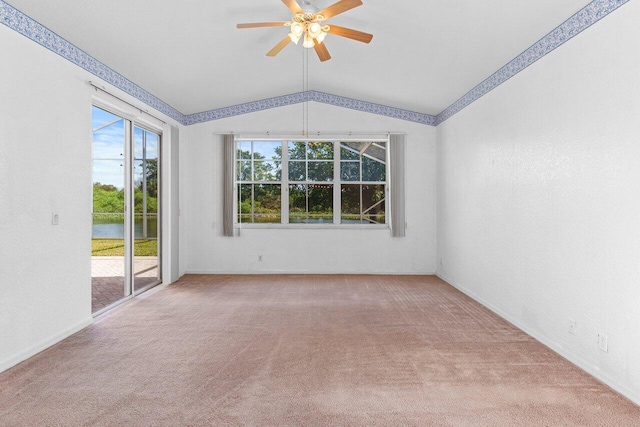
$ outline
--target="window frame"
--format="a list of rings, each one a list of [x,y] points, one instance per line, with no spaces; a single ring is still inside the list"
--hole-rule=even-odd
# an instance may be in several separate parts
[[[330,229],[334,228],[345,229],[363,229],[370,230],[390,228],[390,164],[389,135],[382,136],[352,137],[345,138],[333,137],[319,137],[315,138],[307,137],[263,137],[257,136],[245,137],[236,135],[234,139],[234,186],[233,190],[234,196],[233,208],[234,228],[279,229]],[[299,183],[302,181],[289,180],[289,153],[288,147],[290,142],[328,142],[333,143],[334,157],[332,161],[333,167],[333,181],[305,181],[309,184],[320,184],[325,183],[333,186],[333,223],[289,223],[289,184]],[[363,181],[361,176],[359,181],[342,181],[341,176],[341,165],[340,142],[385,143],[385,181]],[[377,185],[384,185],[385,197],[385,223],[371,224],[341,223],[342,205],[341,194],[342,184]],[[244,181],[239,179],[238,169],[239,161],[246,160],[238,158],[238,142],[278,142],[282,143],[281,174],[280,181]],[[275,184],[281,186],[281,199],[280,222],[268,223],[239,222],[239,197],[238,193],[240,184]]]

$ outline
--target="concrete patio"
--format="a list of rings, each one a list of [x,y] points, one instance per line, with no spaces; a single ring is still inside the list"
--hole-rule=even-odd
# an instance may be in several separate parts
[[[92,312],[95,312],[116,302],[125,297],[124,282],[124,257],[120,256],[92,256]],[[140,289],[159,281],[158,267],[158,258],[154,256],[136,256],[134,259],[134,290]]]

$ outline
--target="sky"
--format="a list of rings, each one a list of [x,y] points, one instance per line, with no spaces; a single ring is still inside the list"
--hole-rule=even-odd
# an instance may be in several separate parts
[[[110,184],[120,189],[124,188],[125,122],[122,118],[93,106],[92,115],[93,145],[93,183]],[[134,153],[135,157],[134,174],[141,174],[141,161],[143,153],[142,146],[143,136],[146,136],[146,159],[157,159],[158,155],[159,136],[135,126],[134,131]]]

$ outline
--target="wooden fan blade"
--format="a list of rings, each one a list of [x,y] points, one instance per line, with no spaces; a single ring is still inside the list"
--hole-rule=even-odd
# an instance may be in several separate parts
[[[288,22],[286,21],[280,21],[278,22],[269,22],[251,23],[247,23],[237,24],[237,28],[240,29],[248,28],[269,27],[286,26],[284,25]]]
[[[289,9],[294,15],[298,13],[304,13],[304,12],[297,2],[296,0],[282,0],[282,1]]]
[[[327,19],[362,5],[363,4],[361,0],[342,0],[316,13],[322,15]]]
[[[321,62],[327,61],[327,60],[331,59],[331,57],[324,43],[321,43],[314,39],[314,48]]]
[[[374,35],[367,33],[343,27],[332,25],[330,25],[330,29],[328,32],[332,34],[348,38],[365,43],[369,43],[372,39]]]
[[[291,41],[290,37],[287,35],[273,48],[267,53],[267,56],[275,57],[282,49],[288,45]]]

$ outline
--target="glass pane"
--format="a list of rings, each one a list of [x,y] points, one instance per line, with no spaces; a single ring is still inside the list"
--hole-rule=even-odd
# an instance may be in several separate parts
[[[254,187],[254,201],[253,205],[254,209],[254,222],[259,223],[281,223],[281,185],[257,184]]]
[[[134,130],[134,146],[133,144],[134,150],[134,159],[142,159],[143,155],[143,137],[147,134],[142,129],[135,127]]]
[[[359,142],[353,142],[349,141],[351,142],[343,142],[342,141],[341,146],[343,149],[347,149],[356,152],[359,158],[361,150],[362,150],[367,143]]]
[[[93,159],[124,159],[124,140],[125,136],[124,127],[124,119],[98,108],[94,107],[92,111],[93,146]]]
[[[297,220],[301,218],[306,218],[307,214],[307,202],[306,198],[307,186],[304,184],[293,184],[289,186],[289,223],[301,222]]]
[[[120,160],[93,160],[93,165],[92,176],[94,188],[97,186],[104,186],[109,188],[113,187],[112,190],[124,190],[124,163]]]
[[[124,170],[119,161],[94,160],[94,170],[98,168],[102,170],[109,169],[114,169],[113,179],[109,179],[105,173],[96,174],[94,171],[93,193],[93,230],[92,234],[94,239],[124,239],[124,189],[122,183],[124,179]],[[96,181],[96,175],[100,175],[100,181]]]
[[[93,152],[92,171],[93,196],[92,235],[92,261],[91,265],[92,287],[92,312],[96,312],[129,295],[130,291],[125,284],[125,263],[124,259],[125,247],[124,237],[125,225],[124,163],[125,141],[124,119],[93,106],[92,111],[92,127],[93,133],[92,148]]]
[[[386,181],[386,164],[376,160],[363,156],[362,161],[362,175],[363,173],[362,181]]]
[[[237,159],[250,159],[251,157],[251,142],[249,141],[238,141],[237,144]]]
[[[281,160],[282,156],[282,143],[278,141],[253,141],[253,160]]]
[[[306,160],[306,142],[288,142],[288,153],[289,159],[296,160]]]
[[[319,185],[295,184],[290,186],[289,195],[289,223],[333,223],[333,185]]]
[[[310,141],[308,144],[308,158],[316,160],[333,160],[334,156],[334,146],[333,142],[314,142]]]
[[[362,185],[362,196],[363,218],[373,223],[378,222],[384,223],[385,207],[385,185]]]
[[[365,150],[364,154],[378,160],[383,163],[386,163],[386,142],[376,142],[369,145],[367,149]]]
[[[247,223],[281,223],[281,184],[240,184],[238,194],[238,205],[239,209],[238,222]]]
[[[306,163],[303,161],[296,161],[294,162],[289,162],[289,181],[306,181]]]
[[[158,148],[159,136],[139,128],[134,128],[134,152],[136,156],[133,166],[134,200],[134,221],[133,225],[134,237],[133,262],[133,278],[134,290],[138,290],[150,285],[159,283],[160,279],[159,258],[159,225],[158,208],[159,204],[158,183]]]
[[[254,164],[254,181],[279,181],[281,178],[281,162],[255,161]]]
[[[360,162],[355,162],[351,161],[349,162],[341,162],[341,180],[346,181],[360,181]]]
[[[134,160],[143,160],[143,158],[154,159],[158,159],[159,135],[149,132],[137,127],[134,127]]]
[[[341,191],[341,200],[342,204],[341,223],[361,223],[368,224],[385,223],[385,185],[371,185],[347,184],[342,186]]]
[[[99,128],[102,128],[111,123],[125,120],[121,117],[104,110],[97,107],[92,107],[92,128],[94,133],[98,132]],[[122,140],[125,134],[121,134]]]
[[[251,162],[249,161],[241,161],[237,162],[237,180],[242,181],[249,181],[251,178]]]
[[[238,222],[251,222],[252,212],[252,184],[239,184],[238,187]]]
[[[344,143],[341,143],[341,148],[340,152],[341,154],[340,156],[341,160],[359,160],[360,155],[358,150],[355,150]]]
[[[309,181],[333,181],[333,162],[326,162],[308,161],[308,169],[309,175],[308,177]]]
[[[308,190],[308,203],[309,217],[316,220],[313,222],[333,222],[333,185],[316,185],[310,184]]]
[[[341,218],[341,223],[346,224],[361,223],[360,194],[360,185],[342,185],[341,192],[341,203],[342,207]]]
[[[147,131],[146,142],[146,159],[159,159],[159,145],[160,139],[159,135]]]

